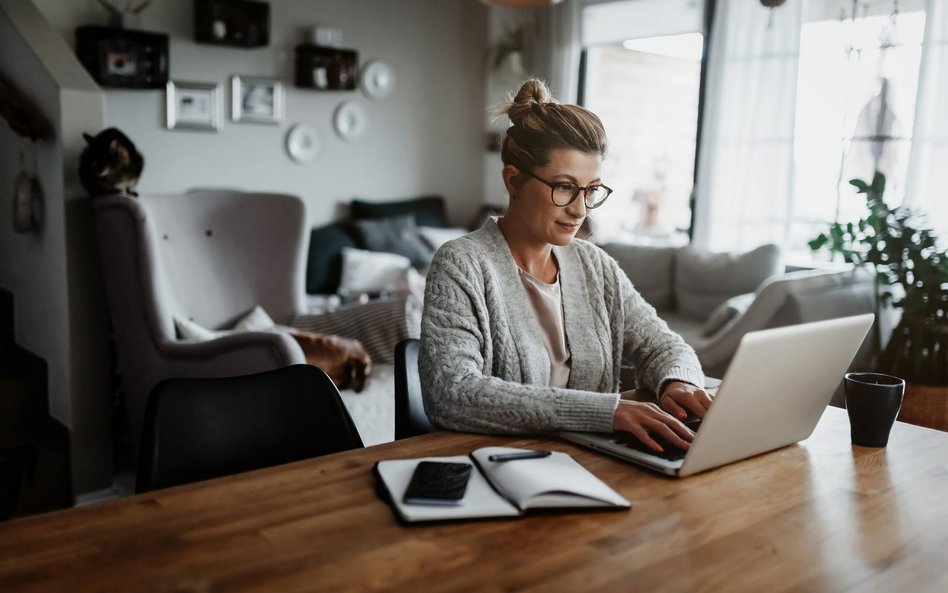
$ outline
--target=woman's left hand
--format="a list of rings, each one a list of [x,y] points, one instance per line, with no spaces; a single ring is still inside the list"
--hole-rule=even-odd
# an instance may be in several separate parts
[[[711,396],[706,391],[693,385],[677,381],[667,383],[659,399],[661,407],[670,414],[680,420],[684,420],[689,412],[702,419],[713,401]]]

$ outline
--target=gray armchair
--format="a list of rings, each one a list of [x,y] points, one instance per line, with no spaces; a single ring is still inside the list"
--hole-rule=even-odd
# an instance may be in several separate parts
[[[287,334],[276,332],[240,332],[205,341],[177,339],[173,318],[188,319],[208,328],[228,327],[258,304],[278,323],[285,323],[303,307],[306,242],[306,216],[303,202],[296,196],[228,191],[204,191],[191,193],[143,195],[136,199],[121,194],[96,198],[94,204],[101,264],[117,351],[117,363],[126,394],[129,427],[133,447],[137,450],[148,394],[159,381],[172,377],[218,377],[254,373],[306,362],[300,346]]]

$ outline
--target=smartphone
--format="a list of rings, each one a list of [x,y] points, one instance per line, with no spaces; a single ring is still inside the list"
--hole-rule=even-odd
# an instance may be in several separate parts
[[[462,463],[422,461],[416,467],[403,497],[403,502],[407,504],[448,505],[459,505],[464,496],[472,469],[471,464]]]

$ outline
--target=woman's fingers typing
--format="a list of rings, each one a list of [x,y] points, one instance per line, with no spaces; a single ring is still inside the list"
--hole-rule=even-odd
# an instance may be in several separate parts
[[[656,404],[628,401],[620,401],[614,415],[613,428],[617,431],[621,431],[630,433],[654,450],[662,452],[663,448],[656,439],[660,439],[673,446],[684,449],[690,447],[690,442],[694,437],[694,433],[678,420],[662,410]]]
[[[701,388],[685,383],[672,381],[666,385],[660,399],[661,406],[672,415],[682,420],[690,413],[702,419],[713,400],[709,394]]]

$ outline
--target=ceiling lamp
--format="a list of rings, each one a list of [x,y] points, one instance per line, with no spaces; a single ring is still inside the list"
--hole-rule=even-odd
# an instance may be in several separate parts
[[[549,6],[560,2],[563,0],[480,0],[482,3],[493,6],[504,7],[521,7],[519,8],[532,7]]]

